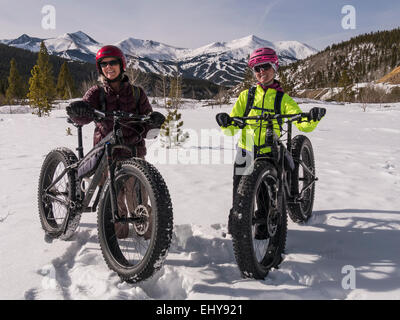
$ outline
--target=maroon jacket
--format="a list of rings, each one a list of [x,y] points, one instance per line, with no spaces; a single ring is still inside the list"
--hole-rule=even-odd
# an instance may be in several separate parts
[[[115,92],[107,82],[104,86],[106,103],[106,111],[111,111],[118,110],[137,113],[141,115],[146,115],[152,112],[152,108],[144,91],[140,87],[140,97],[138,104],[136,106],[136,99],[134,94],[132,85],[130,85],[128,77],[125,75],[121,82],[119,92]],[[144,132],[142,135],[143,139],[150,128],[147,126],[129,125],[129,127],[123,126],[122,129],[125,144],[130,145],[136,145],[137,155],[139,157],[144,157],[146,154],[145,140],[140,138],[140,132]],[[109,133],[112,131],[113,125],[113,120],[104,120],[96,123],[93,140],[94,146]],[[89,103],[95,109],[101,110],[100,95],[100,87],[97,85],[90,88],[84,95],[83,100]],[[93,120],[91,119],[82,117],[80,118],[72,118],[73,121],[81,125],[87,124]],[[137,87],[134,89],[138,90],[139,88]]]

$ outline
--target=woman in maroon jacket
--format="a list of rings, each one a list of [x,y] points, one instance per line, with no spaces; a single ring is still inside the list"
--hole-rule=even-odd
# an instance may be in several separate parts
[[[102,85],[96,85],[90,88],[84,96],[82,101],[73,102],[67,109],[67,113],[74,122],[81,125],[90,123],[94,118],[93,109],[98,109],[104,111],[112,111],[117,110],[144,115],[150,115],[153,121],[153,125],[139,126],[123,126],[122,131],[125,144],[136,147],[136,156],[142,158],[146,155],[146,148],[144,138],[149,130],[153,128],[160,127],[165,118],[158,112],[154,112],[143,89],[131,85],[128,78],[124,73],[126,70],[126,60],[124,55],[120,49],[114,46],[109,45],[101,48],[97,53],[96,58],[96,63],[97,69],[100,75],[100,81]],[[123,189],[121,189],[117,196],[119,215],[126,216],[128,212],[132,212],[138,203],[133,191],[134,179],[128,180]],[[96,122],[93,140],[94,146],[109,133],[113,130],[113,120],[109,119],[105,119]],[[116,236],[119,238],[127,238],[129,231],[129,225],[126,223],[115,223]],[[151,231],[151,226],[148,226],[147,231],[143,235],[146,240],[150,237]],[[121,152],[116,155],[120,159],[131,156]],[[142,199],[148,198],[143,186],[142,189]],[[144,200],[144,205],[148,206],[149,212],[151,212],[151,208],[147,205],[147,200]]]
[[[109,45],[100,49],[96,56],[96,63],[97,69],[100,75],[100,81],[102,85],[96,85],[90,88],[83,97],[83,101],[78,101],[72,104],[69,114],[72,120],[78,124],[83,125],[93,121],[93,116],[92,111],[88,106],[94,109],[104,109],[110,111],[118,110],[136,113],[140,115],[147,115],[152,113],[152,108],[144,91],[141,88],[130,85],[128,77],[123,73],[126,71],[126,60],[124,55],[120,49],[114,46]],[[145,132],[141,135],[145,137],[147,132],[150,128],[147,126],[143,128],[133,127],[123,127],[124,140],[127,145],[135,145],[137,150],[137,157],[144,157],[146,154],[145,140],[141,139],[138,130],[143,129]],[[93,140],[94,146],[109,133],[112,131],[113,121],[110,119],[96,122]]]

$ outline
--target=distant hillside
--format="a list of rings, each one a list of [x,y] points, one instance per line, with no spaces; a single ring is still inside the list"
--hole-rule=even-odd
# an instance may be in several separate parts
[[[400,66],[393,70],[388,74],[383,77],[379,80],[376,82],[380,83],[399,84],[400,84]]]
[[[227,88],[216,84],[207,80],[188,78],[181,79],[182,93],[182,98],[197,99],[212,99],[222,89],[227,90]],[[163,96],[164,92],[162,76],[158,74],[146,72],[137,69],[132,71],[128,69],[127,74],[130,80],[144,89],[147,94],[160,97]],[[165,93],[168,98],[170,88],[170,78],[165,76]]]
[[[350,84],[375,81],[380,79],[394,68],[400,65],[400,28],[389,31],[382,31],[361,35],[341,43],[328,46],[325,50],[289,65],[281,68],[281,76],[286,86],[296,91],[303,89],[329,88],[340,86],[343,82]]]
[[[4,94],[8,84],[8,79],[10,68],[10,61],[13,57],[16,59],[18,71],[26,84],[31,75],[31,70],[37,61],[38,53],[34,53],[30,51],[8,46],[0,43],[0,93]],[[64,62],[68,61],[69,70],[78,89],[81,87],[82,82],[87,80],[96,73],[96,68],[94,64],[79,62],[75,62],[54,56],[50,55],[50,61],[53,66],[53,73],[56,82],[61,67]]]

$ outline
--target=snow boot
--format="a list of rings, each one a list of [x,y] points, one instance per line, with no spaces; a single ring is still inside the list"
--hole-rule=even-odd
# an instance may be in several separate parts
[[[114,224],[115,232],[116,237],[119,239],[124,239],[128,237],[129,231],[129,226],[128,222],[118,222]],[[122,215],[121,218],[126,217],[126,215]]]
[[[122,189],[119,193],[117,197],[118,214],[122,219],[127,217],[128,215],[128,209],[125,203],[125,189]],[[115,234],[118,239],[124,239],[128,237],[129,231],[129,224],[126,220],[126,222],[116,222],[114,225],[115,230]]]

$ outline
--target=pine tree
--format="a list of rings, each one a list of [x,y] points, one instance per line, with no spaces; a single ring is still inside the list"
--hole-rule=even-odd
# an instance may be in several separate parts
[[[29,80],[29,88],[28,97],[31,107],[35,109],[33,113],[37,114],[40,118],[43,115],[49,115],[56,95],[56,90],[54,84],[54,80],[52,72],[52,67],[49,60],[49,55],[46,46],[42,40],[38,57],[37,63],[30,72],[32,76]]]
[[[163,124],[160,131],[161,140],[161,144],[163,147],[170,148],[174,146],[179,146],[190,136],[186,131],[185,134],[182,130],[183,124],[181,112],[180,114],[177,109],[172,110],[170,109],[167,114],[166,119]]]
[[[24,94],[24,88],[21,77],[18,72],[17,67],[16,61],[13,57],[10,62],[10,73],[8,79],[8,87],[6,91],[6,102],[10,104],[14,104],[15,103],[17,99],[22,99]]]
[[[345,69],[342,73],[341,77],[338,82],[338,86],[341,87],[343,87],[342,94],[342,101],[345,101],[348,96],[349,96],[350,92],[349,92],[352,82],[348,75],[346,70]]]
[[[61,99],[70,99],[76,96],[75,87],[70,73],[69,70],[67,62],[64,62],[61,68],[58,78],[56,90],[57,90],[57,96]]]

